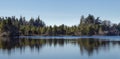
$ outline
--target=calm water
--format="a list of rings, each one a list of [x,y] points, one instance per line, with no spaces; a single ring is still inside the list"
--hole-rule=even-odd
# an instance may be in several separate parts
[[[120,59],[120,37],[118,36],[81,36],[83,37],[75,36],[56,36],[52,37],[48,36],[26,36],[28,37],[23,36],[18,39],[8,38],[1,38],[0,41],[0,59]]]

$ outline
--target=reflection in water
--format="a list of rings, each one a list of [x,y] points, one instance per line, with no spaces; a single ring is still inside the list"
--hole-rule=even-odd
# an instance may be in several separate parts
[[[39,52],[40,52],[41,48],[45,46],[43,45],[46,45],[53,46],[51,45],[56,46],[58,45],[63,47],[65,44],[70,44],[77,45],[81,48],[80,49],[81,54],[83,54],[87,52],[87,53],[89,56],[93,55],[94,51],[95,52],[99,53],[99,50],[104,49],[105,50],[109,50],[109,47],[112,46],[117,45],[115,44],[120,45],[120,41],[110,41],[106,40],[92,39],[93,38],[89,39],[24,39],[26,38],[21,39],[17,39],[9,38],[10,39],[6,38],[1,38],[0,41],[0,50],[7,51],[8,51],[8,55],[9,54],[13,53],[13,50],[18,49],[20,49],[21,52],[24,52],[25,48],[28,47],[32,50],[31,51],[35,49],[36,50]]]

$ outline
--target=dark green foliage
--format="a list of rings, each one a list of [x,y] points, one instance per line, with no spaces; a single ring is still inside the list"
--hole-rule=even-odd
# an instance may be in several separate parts
[[[39,28],[42,27],[46,26],[45,25],[45,23],[41,20],[40,20],[39,16],[35,21],[33,17],[33,19],[30,19],[30,21],[26,21],[25,17],[24,17],[21,16],[20,19],[14,17],[16,16],[11,16],[13,17],[0,17],[0,33],[6,32],[10,32],[8,31],[12,32],[16,32],[17,29],[19,33],[16,34],[19,35],[29,35],[40,34]],[[16,30],[15,31],[15,29],[16,29]]]
[[[117,25],[118,24],[112,25],[110,21],[104,20],[106,21],[101,21],[98,16],[95,20],[95,17],[92,15],[88,15],[88,17],[84,18],[84,16],[82,16],[80,22],[81,20],[79,27],[80,25],[80,29],[81,35],[111,35],[111,34],[115,35],[119,35],[120,29],[120,25],[119,24]]]
[[[7,17],[5,18],[0,18],[1,19],[0,24],[0,36],[12,36],[19,35],[19,30],[17,26],[16,27],[16,23],[15,25],[11,17]]]
[[[120,24],[116,24],[112,25],[110,21],[105,20],[105,21],[100,20],[100,18],[99,17],[95,18],[94,16],[89,14],[87,17],[81,16],[80,23],[79,25],[69,26],[67,26],[63,24],[59,26],[53,25],[55,26],[46,26],[46,24],[41,20],[39,16],[36,19],[32,18],[28,21],[25,19],[26,18],[21,16],[19,19],[14,16],[10,17],[0,17],[0,33],[4,32],[7,31],[5,32],[12,30],[13,27],[14,29],[15,30],[11,32],[16,32],[15,29],[18,30],[18,33],[16,34],[21,35],[43,35],[50,36],[65,35],[79,35],[77,36],[82,35],[119,35],[120,29]]]

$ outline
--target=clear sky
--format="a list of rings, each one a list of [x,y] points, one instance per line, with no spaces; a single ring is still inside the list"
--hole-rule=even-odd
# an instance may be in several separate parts
[[[99,17],[103,20],[109,20],[113,22],[111,23],[116,23],[120,22],[120,0],[0,0],[0,16],[15,16],[19,17],[21,15],[26,17],[27,19],[32,17],[36,18],[34,17],[40,16],[43,21],[48,25],[56,25],[54,24],[58,25],[63,24],[70,26],[73,25],[77,25],[79,23],[81,15],[83,15],[87,16],[89,14],[95,15],[95,17]]]

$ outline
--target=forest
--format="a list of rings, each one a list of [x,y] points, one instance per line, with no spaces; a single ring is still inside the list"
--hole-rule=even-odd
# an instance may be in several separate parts
[[[89,14],[87,17],[81,16],[80,21],[81,22],[77,25],[69,26],[62,24],[59,26],[56,25],[52,26],[51,25],[47,26],[46,27],[46,23],[42,20],[41,20],[39,16],[36,18],[32,18],[32,17],[28,20],[25,19],[27,18],[20,16],[20,18],[16,18],[15,16],[9,17],[0,17],[0,36],[29,36],[33,35],[48,36],[64,36],[62,35],[71,36],[82,36],[86,35],[90,36],[95,35],[120,35],[120,23],[118,24],[113,24],[111,21],[107,20],[102,20],[98,17],[95,18],[93,15]]]

